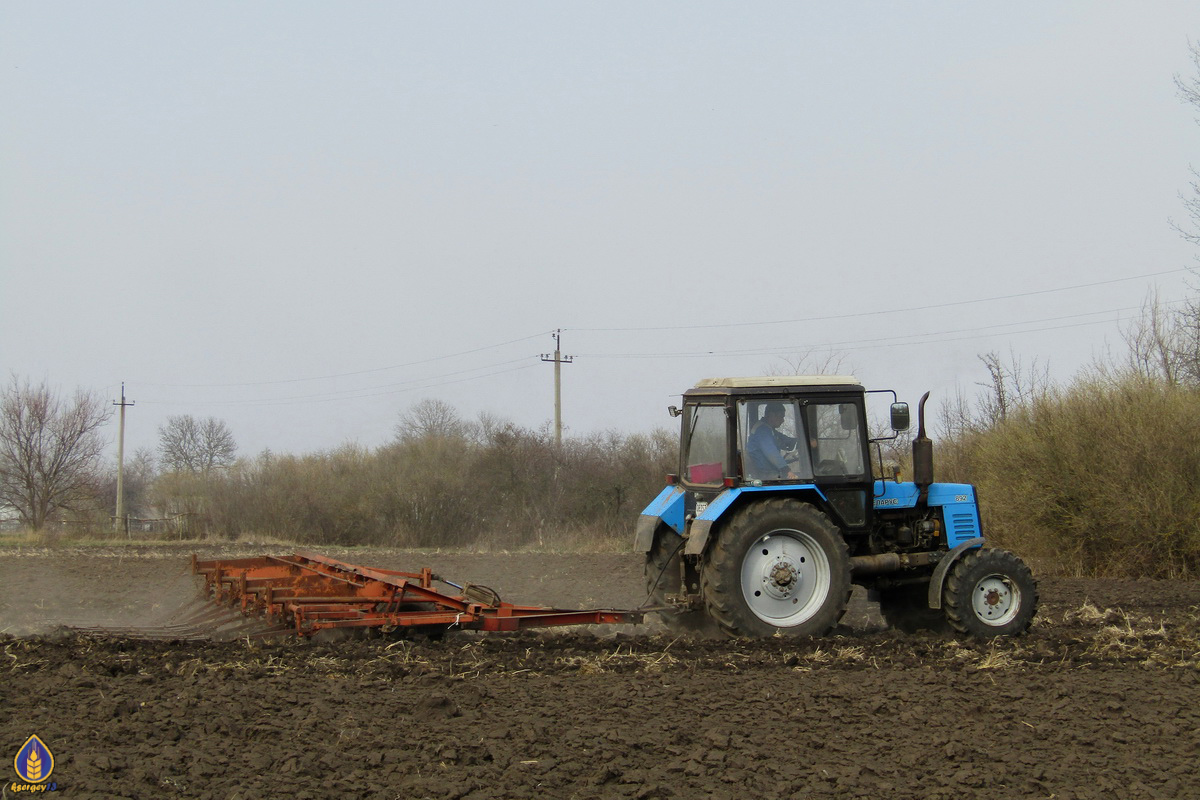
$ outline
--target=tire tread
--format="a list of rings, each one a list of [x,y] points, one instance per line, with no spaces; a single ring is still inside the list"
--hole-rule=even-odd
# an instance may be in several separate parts
[[[948,624],[958,633],[979,638],[990,638],[1001,635],[1020,635],[1025,633],[1031,625],[1039,600],[1037,583],[1027,565],[1011,551],[991,548],[977,548],[966,553],[950,570],[943,593],[943,607]],[[984,561],[994,561],[998,565],[988,570],[1004,573],[1022,585],[1021,608],[1014,625],[1005,626],[1005,630],[992,629],[977,620],[971,607],[969,594],[972,590],[975,582],[968,577]]]

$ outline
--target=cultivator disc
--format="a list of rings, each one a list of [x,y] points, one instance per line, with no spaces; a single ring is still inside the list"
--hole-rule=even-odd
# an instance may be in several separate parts
[[[260,628],[256,635],[287,630],[304,637],[329,629],[369,629],[415,631],[437,634],[456,628],[490,631],[514,631],[522,628],[567,625],[641,622],[643,611],[573,610],[516,605],[501,601],[497,593],[483,586],[453,583],[434,575],[428,567],[416,572],[377,569],[344,563],[315,553],[298,552],[290,556],[267,556],[241,559],[200,561],[193,554],[192,571],[204,577],[206,594],[220,612],[232,612]],[[435,588],[436,581],[456,591],[445,591]]]

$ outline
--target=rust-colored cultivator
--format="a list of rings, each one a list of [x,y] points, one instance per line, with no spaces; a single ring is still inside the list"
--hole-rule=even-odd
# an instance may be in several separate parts
[[[483,586],[450,583],[424,568],[414,573],[355,566],[311,552],[298,552],[293,555],[200,561],[193,554],[192,571],[204,577],[206,593],[220,606],[231,607],[246,617],[262,620],[268,630],[286,629],[307,637],[322,630],[376,628],[386,632],[400,629],[436,634],[455,629],[514,631],[523,628],[581,624],[636,623],[642,621],[643,611],[603,610],[572,610],[516,605],[501,601],[497,593]],[[456,590],[454,594],[434,588],[436,582]]]

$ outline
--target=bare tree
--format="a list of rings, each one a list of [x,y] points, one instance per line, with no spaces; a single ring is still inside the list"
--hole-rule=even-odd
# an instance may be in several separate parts
[[[1179,364],[1181,382],[1194,386],[1200,386],[1200,298],[1193,296],[1175,315],[1176,353]],[[1200,170],[1193,166],[1191,170],[1190,192],[1181,197],[1189,220],[1185,223],[1174,223],[1177,230],[1191,243],[1200,245]],[[1176,75],[1175,82],[1182,100],[1200,113],[1200,43],[1188,43],[1194,70],[1192,75],[1186,78]],[[1200,116],[1196,120],[1200,125]]]
[[[977,384],[986,390],[980,394],[978,400],[981,427],[986,429],[1002,422],[1015,410],[1029,406],[1036,400],[1045,395],[1050,386],[1048,367],[1039,365],[1036,358],[1030,368],[1025,368],[1020,359],[1011,353],[1008,364],[1003,363],[999,355],[993,351],[978,357],[988,370],[990,382]]]
[[[395,429],[397,440],[401,441],[428,438],[454,438],[462,436],[467,433],[467,426],[458,413],[452,406],[438,399],[426,399],[417,403],[402,415]]]
[[[1052,387],[1048,367],[1041,365],[1035,360],[1027,369],[1018,357],[1011,353],[1006,364],[995,351],[977,356],[988,371],[989,381],[977,383],[982,389],[973,400],[960,390],[953,397],[941,400],[940,421],[945,436],[952,439],[986,431],[998,425],[1017,409],[1027,408],[1046,396]]]
[[[786,364],[784,368],[773,367],[767,370],[767,375],[829,375],[840,374],[852,368],[847,366],[848,359],[846,353],[830,350],[823,352],[812,350],[790,356],[780,355],[776,357]]]
[[[202,420],[198,420],[190,415],[171,416],[159,429],[159,452],[164,470],[199,473],[207,473],[213,470],[231,466],[236,459],[237,445],[232,433],[224,422],[213,417]]]
[[[42,529],[55,513],[62,510],[78,510],[88,501],[94,499],[100,476],[102,451],[105,445],[98,429],[112,416],[112,410],[100,397],[80,389],[69,402],[43,383],[35,386],[14,376],[0,395],[0,499],[14,507],[24,523],[36,530]]]
[[[1141,315],[1132,321],[1121,333],[1127,347],[1128,370],[1147,379],[1163,381],[1171,386],[1192,383],[1200,364],[1194,338],[1196,320],[1190,318],[1186,308],[1173,310],[1166,308],[1154,292],[1143,304]],[[1101,368],[1100,375],[1109,376],[1109,370]]]
[[[1175,227],[1190,242],[1200,245],[1200,170],[1194,167],[1191,170],[1193,178],[1190,184],[1190,193],[1182,198],[1189,218],[1187,223],[1174,223]],[[1195,70],[1194,74],[1186,78],[1176,75],[1175,82],[1181,99],[1200,112],[1200,43],[1190,43],[1189,49]],[[1196,120],[1200,124],[1200,117]]]
[[[1177,315],[1177,326],[1175,332],[1176,351],[1179,369],[1179,382],[1192,387],[1200,387],[1200,298],[1194,298]]]

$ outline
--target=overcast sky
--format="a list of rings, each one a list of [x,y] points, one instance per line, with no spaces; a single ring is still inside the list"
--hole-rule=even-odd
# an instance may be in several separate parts
[[[570,434],[673,426],[664,409],[700,377],[782,372],[808,352],[843,354],[844,368],[872,387],[944,398],[986,379],[978,354],[993,351],[1044,364],[1062,381],[1121,342],[1120,331],[1152,290],[1168,303],[1187,297],[1196,254],[1173,229],[1192,165],[1200,166],[1200,130],[1172,80],[1192,73],[1187,44],[1200,39],[1200,2],[645,3],[0,2],[0,368],[68,392],[82,386],[115,400],[123,380],[130,400],[126,448],[153,447],[167,415],[215,416],[228,422],[243,451],[312,452],[351,442],[373,447],[388,441],[401,411],[424,398],[441,398],[469,417],[485,411],[534,427],[553,419],[551,331],[562,328],[564,421]]]

